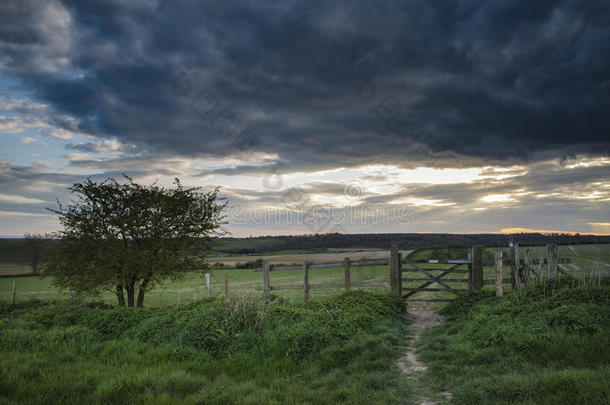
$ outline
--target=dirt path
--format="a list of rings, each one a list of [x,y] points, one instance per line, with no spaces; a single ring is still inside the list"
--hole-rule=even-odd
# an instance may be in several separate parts
[[[408,344],[407,349],[403,357],[399,359],[396,365],[400,372],[406,375],[413,385],[415,390],[414,403],[422,405],[430,405],[443,403],[451,399],[451,393],[447,392],[442,392],[438,393],[432,392],[420,382],[420,377],[427,369],[426,365],[421,362],[417,359],[415,345],[424,330],[437,326],[443,321],[442,317],[434,311],[423,309],[410,309],[407,314],[407,319],[412,322],[409,327],[414,333]]]

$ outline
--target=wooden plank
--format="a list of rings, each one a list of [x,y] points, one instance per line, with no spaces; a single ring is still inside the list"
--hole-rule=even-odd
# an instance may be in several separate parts
[[[450,272],[455,273],[465,274],[469,273],[469,271],[465,269],[455,269],[451,268],[437,268],[427,269],[425,270],[432,271],[445,271],[451,269],[454,269]],[[402,273],[418,273],[419,271],[420,270],[414,269],[404,269],[403,268]]]
[[[427,278],[402,278],[402,281],[411,282],[417,282],[428,281],[431,279]],[[448,282],[455,282],[466,283],[469,281],[466,279],[451,279],[443,278],[443,281]]]
[[[210,274],[208,273],[205,274],[206,290],[206,294],[208,298],[211,297],[210,280]]]
[[[398,258],[398,249],[397,245],[392,245],[390,250],[389,271],[390,282],[391,294],[395,296],[400,296],[400,288],[398,282],[399,277],[398,274],[400,274]]]
[[[450,288],[452,289],[440,288],[404,288],[405,291],[418,291],[439,292],[449,292],[453,293],[466,292],[469,290],[465,289],[456,289]]]
[[[448,269],[444,272],[443,272],[436,276],[437,277],[439,278],[451,273],[451,269]],[[428,281],[421,285],[420,284],[420,288],[426,287],[434,283],[435,282],[433,279],[432,281]],[[410,292],[407,294],[402,296],[404,297],[408,297],[416,293],[414,292]]]
[[[378,259],[380,260],[356,261],[351,262],[351,267],[377,266],[386,265],[390,262],[386,259]],[[335,262],[337,263],[310,264],[309,268],[312,269],[327,268],[331,268],[342,267],[344,264],[344,262]],[[294,265],[296,266],[273,266],[269,271],[282,271],[301,270],[302,266]],[[253,271],[263,271],[260,269],[256,269]]]
[[[344,283],[323,283],[313,284],[309,283],[309,290],[314,289],[344,289]],[[351,285],[353,287],[387,287],[389,284],[389,282],[352,282]],[[304,284],[285,284],[283,285],[271,286],[270,290],[304,290]],[[263,291],[263,288],[257,285],[256,290],[259,291]]]
[[[422,273],[426,275],[432,280],[437,283],[443,286],[448,289],[451,289],[451,287],[446,284],[442,281],[441,282],[442,275],[434,276],[426,270],[423,269],[418,266],[416,266],[420,271]]]
[[[347,256],[344,260],[344,276],[345,292],[349,292],[351,288],[351,274],[350,265],[351,259]]]
[[[406,259],[402,259],[403,263],[412,263],[423,264],[427,263],[436,264],[469,264],[471,260],[465,259],[414,259],[404,258]]]
[[[470,290],[477,293],[481,290],[483,283],[483,274],[482,251],[482,246],[474,246],[472,249],[472,270],[471,285]]]
[[[395,275],[397,284],[398,284],[398,294],[396,295],[401,296],[402,294],[402,255],[399,250],[396,260],[397,260],[396,266],[397,266],[396,270],[397,270]]]

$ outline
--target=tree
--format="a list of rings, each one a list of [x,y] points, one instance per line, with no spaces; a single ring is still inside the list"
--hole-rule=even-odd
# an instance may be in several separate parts
[[[199,187],[184,187],[176,177],[173,188],[165,188],[154,184],[144,187],[125,175],[124,182],[118,182],[112,178],[98,184],[89,178],[84,183],[76,183],[67,189],[77,197],[71,204],[52,211],[57,214],[64,229],[59,233],[60,239],[50,254],[44,269],[44,275],[54,276],[54,283],[59,287],[73,290],[78,294],[98,294],[104,291],[111,291],[116,294],[120,306],[143,306],[145,293],[160,281],[168,279],[176,280],[182,277],[186,271],[205,268],[204,259],[209,252],[213,237],[223,234],[224,217],[222,211],[227,202],[218,197],[219,187],[204,194]]]
[[[50,239],[50,235],[37,233],[25,233],[24,236],[26,243],[26,251],[25,253],[28,261],[32,268],[33,274],[38,274],[39,270],[40,263],[46,250],[48,246],[48,240]]]

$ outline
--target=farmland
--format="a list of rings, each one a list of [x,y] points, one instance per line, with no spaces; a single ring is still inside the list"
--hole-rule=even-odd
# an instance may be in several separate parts
[[[4,361],[0,369],[0,399],[22,403],[36,403],[47,400],[68,403],[202,403],[296,403],[419,403],[430,401],[462,403],[607,403],[610,395],[605,382],[610,376],[610,354],[607,343],[610,332],[610,286],[608,282],[608,244],[559,246],[559,254],[569,275],[514,291],[506,283],[504,298],[494,297],[494,285],[486,285],[478,296],[462,294],[452,304],[409,302],[409,310],[439,311],[446,320],[411,342],[413,322],[405,319],[405,301],[388,296],[389,286],[358,288],[347,294],[340,288],[311,289],[309,302],[303,303],[303,290],[273,290],[268,297],[261,293],[262,275],[260,269],[210,269],[211,298],[207,298],[204,272],[187,272],[182,280],[158,284],[147,296],[144,309],[117,308],[114,294],[71,300],[67,291],[57,291],[49,277],[0,277],[0,336]],[[388,251],[355,249],[335,252],[285,252],[267,255],[215,256],[209,262],[228,265],[263,259],[276,264],[339,262],[346,256],[354,260],[387,258]],[[467,258],[468,248],[434,248],[401,252],[412,259]],[[351,267],[351,282],[388,281],[388,264]],[[310,284],[341,283],[345,274],[343,266],[309,269]],[[303,284],[303,272],[299,269],[270,271],[271,286]],[[401,371],[397,364],[410,361],[404,351],[411,346],[427,371]],[[492,254],[496,247],[484,250],[484,279],[493,279]],[[17,282],[16,305],[9,304],[13,280]],[[532,246],[532,257],[543,255],[543,247]],[[438,292],[434,297],[453,298],[452,293]],[[433,263],[420,263],[424,270],[439,266]],[[225,274],[229,281],[229,297],[225,298]],[[467,279],[468,275],[460,272],[451,278]],[[405,282],[402,287],[417,287],[418,282]],[[504,262],[505,275],[510,273],[509,263]],[[453,282],[450,286],[463,289],[463,284]]]
[[[235,295],[248,294],[260,294],[254,290],[262,285],[262,274],[251,269],[231,269],[231,265],[255,261],[259,259],[266,260],[276,264],[301,264],[305,261],[315,263],[342,262],[344,257],[350,257],[354,262],[363,259],[379,259],[388,257],[388,250],[361,250],[355,251],[294,254],[234,256],[211,257],[207,260],[211,263],[224,263],[229,269],[210,270],[211,295],[216,296],[224,295],[224,285],[225,273],[229,278],[230,292]],[[598,278],[610,272],[610,244],[598,244],[596,245],[573,245],[559,246],[559,256],[570,260],[567,267],[574,276],[580,279]],[[193,302],[206,296],[204,272],[188,272],[181,281],[167,281],[156,286],[147,296],[145,304],[150,306],[173,305]],[[53,286],[51,278],[28,277],[0,278],[0,300],[10,300],[13,280],[17,282],[17,300],[40,299],[65,299],[70,294],[66,291],[59,291]],[[352,267],[352,281],[382,281],[388,279],[388,265]],[[310,283],[340,283],[343,279],[343,267],[310,269]],[[294,284],[303,283],[302,274],[299,270],[271,272],[271,285]],[[437,249],[415,250],[410,257],[416,259],[429,259],[447,256],[447,250]],[[339,293],[341,289],[329,289],[311,290],[311,297],[323,299]],[[286,298],[302,302],[303,296],[302,291],[278,291],[273,293]],[[5,263],[0,270],[13,275],[16,268],[29,271],[27,266],[18,266]],[[467,249],[449,249],[452,258],[467,258]],[[108,293],[93,299],[115,305],[115,295]],[[494,271],[489,259],[484,267],[484,277],[492,280]],[[531,248],[534,259],[541,254],[543,247],[535,246]],[[374,286],[366,291],[385,292],[387,288]],[[440,298],[451,298],[454,294],[438,293]],[[503,269],[507,275],[511,268],[506,261]],[[413,251],[402,250],[403,258]],[[406,283],[405,287],[416,286],[416,283]],[[484,289],[493,290],[493,286],[488,286]],[[422,265],[425,269],[433,265]],[[467,275],[463,273],[462,278],[466,279]],[[456,284],[450,285],[463,288]],[[522,246],[523,251],[528,247]]]

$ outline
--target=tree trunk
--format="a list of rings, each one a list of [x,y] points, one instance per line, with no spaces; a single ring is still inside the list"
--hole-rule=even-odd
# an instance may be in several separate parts
[[[132,283],[125,289],[127,290],[128,302],[127,301],[128,307],[134,307],[135,289],[135,287],[133,283]]]
[[[125,300],[124,295],[123,288],[121,285],[117,285],[115,294],[117,295],[118,301],[118,305],[124,307],[125,305]]]
[[[146,279],[142,281],[142,282],[139,289],[137,301],[137,305],[138,307],[142,307],[143,305],[144,297],[147,285],[148,285],[150,279]]]
[[[140,288],[138,293],[137,302],[137,307],[143,307],[143,303],[144,299],[145,291],[143,288]]]

